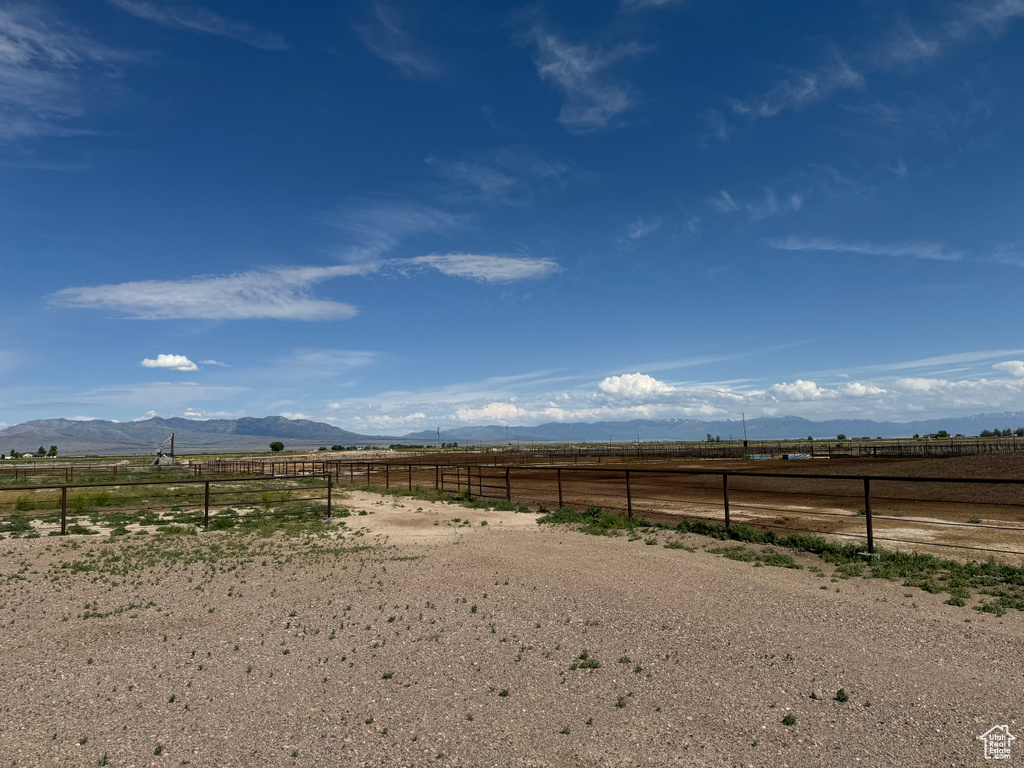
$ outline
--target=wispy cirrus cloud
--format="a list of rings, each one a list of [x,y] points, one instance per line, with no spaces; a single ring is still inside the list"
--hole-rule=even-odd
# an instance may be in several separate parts
[[[562,269],[551,259],[495,255],[463,254],[434,254],[412,258],[403,263],[431,267],[446,275],[466,278],[482,282],[494,283],[546,277]]]
[[[283,36],[275,32],[258,29],[246,23],[225,18],[205,8],[173,2],[154,3],[147,0],[106,0],[109,4],[133,15],[172,29],[180,29],[227,38],[265,51],[286,51],[291,47]]]
[[[54,304],[75,308],[111,310],[137,319],[207,319],[211,320],[270,319],[316,321],[349,318],[358,313],[350,304],[311,297],[307,291],[312,285],[332,278],[365,274],[376,269],[375,265],[342,265],[329,267],[299,267],[247,272],[224,276],[200,277],[184,280],[161,281],[157,280],[61,289],[50,297]]]
[[[358,314],[357,308],[347,303],[319,298],[310,294],[312,286],[334,278],[360,276],[386,269],[398,274],[409,275],[422,268],[432,268],[446,275],[490,283],[498,283],[546,277],[562,269],[553,260],[518,256],[463,254],[430,255],[411,258],[323,267],[305,266],[246,272],[223,276],[203,276],[180,280],[154,280],[60,289],[49,297],[53,305],[82,309],[109,310],[135,319],[154,320],[179,319],[214,320],[242,320],[265,319],[308,321],[348,319]]]
[[[346,200],[337,210],[321,214],[320,219],[325,223],[345,233],[358,248],[349,255],[355,258],[374,259],[396,247],[406,237],[425,232],[439,232],[463,226],[467,217],[432,206],[399,199],[365,200]]]
[[[916,26],[904,20],[875,53],[874,58],[878,66],[887,67],[926,62],[946,54],[952,47],[970,42],[983,33],[993,37],[1002,34],[1009,25],[1024,16],[1024,0],[977,0],[950,5],[950,15],[936,23]]]
[[[683,4],[683,0],[620,0],[620,9],[626,12],[635,12],[639,11],[664,8],[681,5]]]
[[[632,90],[627,84],[613,77],[608,71],[615,64],[639,55],[651,49],[636,42],[631,42],[605,49],[585,44],[572,44],[536,26],[527,37],[535,46],[534,62],[541,78],[553,84],[565,94],[565,101],[558,120],[568,131],[575,133],[589,133],[605,128],[619,115],[633,107],[636,102]]]
[[[920,64],[943,57],[953,47],[971,42],[984,34],[994,37],[1000,35],[1014,22],[1024,16],[1024,0],[975,0],[968,2],[948,4],[945,17],[930,23],[914,24],[904,18],[879,44],[847,54],[836,49],[816,68],[792,71],[780,78],[762,95],[729,101],[734,114],[754,120],[774,117],[785,111],[794,111],[823,102],[844,91],[863,90],[866,82],[865,73],[905,68],[909,64]],[[728,138],[728,123],[723,123],[724,129],[710,134],[723,139]],[[882,114],[889,119],[893,117],[892,111]]]
[[[626,228],[625,237],[631,240],[638,240],[646,238],[661,228],[664,220],[661,216],[651,216],[649,217],[640,217],[631,221]]]
[[[862,89],[865,83],[864,76],[846,61],[842,55],[835,51],[826,63],[816,70],[795,70],[777,81],[767,93],[744,100],[735,99],[730,102],[734,113],[754,119],[774,117],[784,111],[794,111],[827,100],[840,91]]]
[[[965,257],[962,252],[950,249],[940,244],[927,242],[897,243],[893,244],[862,242],[850,242],[825,238],[802,238],[793,236],[785,239],[768,241],[769,246],[778,250],[832,252],[898,258],[912,258],[942,261],[954,261]]]
[[[302,379],[314,378],[319,379],[332,378],[355,369],[373,365],[381,358],[381,354],[377,352],[361,350],[317,349],[303,349],[294,352],[278,361],[277,368],[289,371]]]
[[[374,20],[365,24],[354,25],[354,29],[365,46],[370,52],[394,66],[402,76],[411,79],[422,79],[438,77],[442,71],[440,64],[417,44],[406,29],[406,20],[400,11],[378,0],[374,4]]]
[[[0,141],[45,136],[75,136],[87,132],[80,121],[86,112],[86,85],[95,74],[104,77],[115,72],[116,65],[129,59],[128,54],[107,47],[64,24],[35,5],[10,3],[0,8]]]
[[[549,159],[529,147],[517,146],[506,146],[465,154],[458,158],[428,157],[426,162],[439,176],[461,188],[466,189],[476,198],[482,195],[489,200],[506,203],[530,202],[536,193],[562,188],[572,168],[567,162]]]

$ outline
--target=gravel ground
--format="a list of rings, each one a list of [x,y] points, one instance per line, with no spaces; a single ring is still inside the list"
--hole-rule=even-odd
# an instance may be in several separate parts
[[[1016,610],[1000,617],[943,604],[944,597],[877,580],[833,580],[830,567],[810,556],[797,556],[803,570],[753,566],[708,553],[722,542],[664,532],[648,532],[640,539],[587,536],[563,527],[537,526],[535,515],[488,511],[351,492],[344,503],[354,512],[339,533],[277,533],[269,537],[234,530],[193,536],[72,537],[0,541],[0,766],[641,766],[957,766],[986,764],[980,735],[997,724],[1024,731],[1016,719],[1024,702],[1024,619]],[[1012,766],[1024,758],[1023,747],[1013,747]],[[694,549],[665,549],[670,540]]]

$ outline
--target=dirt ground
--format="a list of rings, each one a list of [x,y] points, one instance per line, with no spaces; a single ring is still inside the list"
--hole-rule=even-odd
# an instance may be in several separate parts
[[[724,461],[684,461],[630,465],[607,462],[588,466],[583,462],[566,466],[561,473],[561,503],[581,509],[592,504],[623,512],[627,510],[624,469],[631,469],[631,504],[633,512],[650,520],[670,524],[681,516],[724,522],[722,477],[714,472],[782,473],[783,477],[730,476],[729,483],[730,520],[775,529],[780,533],[807,532],[867,542],[863,476],[943,478],[943,482],[872,481],[870,495],[876,544],[892,549],[918,550],[953,559],[1015,558],[1024,553],[1024,483],[995,484],[970,482],[979,479],[1024,481],[1024,454],[990,454],[942,459],[891,459]],[[554,468],[547,467],[513,467],[508,478],[512,498],[537,506],[558,507],[560,493]],[[475,494],[504,496],[505,469],[484,466],[473,470],[471,484]],[[446,481],[450,488],[466,487],[466,472],[460,472],[462,486],[455,484],[459,475],[450,474]],[[422,475],[416,481],[432,484],[433,478]],[[677,470],[687,470],[698,474],[671,474]],[[793,477],[800,474],[816,475],[812,478]],[[397,483],[405,478],[396,470]],[[842,480],[835,475],[853,476]]]
[[[650,530],[639,539],[588,536],[563,527],[537,526],[536,516],[351,492],[342,502],[353,514],[325,533],[277,533],[267,538],[237,530],[187,535],[0,540],[0,758],[2,766],[574,766],[958,766],[987,764],[979,735],[1000,724],[1016,734],[1024,696],[1024,620],[1016,610],[1000,617],[943,604],[943,597],[882,580],[834,579],[831,568],[810,556],[797,556],[803,570],[753,566],[709,553],[722,542]]]

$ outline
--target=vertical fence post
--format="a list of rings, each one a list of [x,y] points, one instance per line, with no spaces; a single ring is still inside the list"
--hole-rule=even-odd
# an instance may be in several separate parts
[[[389,472],[390,468],[390,462],[385,464],[385,473],[386,489],[390,488]]]
[[[864,492],[865,510],[868,550],[869,555],[874,552],[873,529],[871,504],[870,495],[870,478],[864,477]]]
[[[412,467],[411,463],[407,465],[408,477],[408,490],[411,492],[413,488],[412,481]]]
[[[438,462],[435,466],[435,490],[439,490],[441,485],[440,470],[440,465]]]
[[[506,466],[505,471],[506,500],[511,502],[510,477],[510,467]]]
[[[66,485],[62,487],[61,510],[61,535],[66,535],[67,531],[67,518],[66,514],[67,510],[67,487]]]
[[[631,493],[630,470],[625,470],[627,506],[627,515],[631,520],[633,516]]]
[[[369,486],[370,484],[370,480],[371,462],[367,462],[366,467],[366,485]]]
[[[723,472],[723,496],[725,520],[726,529],[729,530],[731,525],[730,520],[730,513],[728,489],[728,475]]]
[[[563,506],[563,497],[561,475],[561,468],[557,468],[557,473],[558,497],[558,506],[560,510]]]
[[[329,520],[332,516],[332,494],[333,480],[331,474],[328,472],[326,476],[327,480],[327,517]]]
[[[209,486],[211,481],[207,480],[204,483],[204,526],[208,528],[209,524],[210,490]]]

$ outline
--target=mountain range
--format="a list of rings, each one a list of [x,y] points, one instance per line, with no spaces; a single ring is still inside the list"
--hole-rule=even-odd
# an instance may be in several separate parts
[[[271,441],[282,441],[288,449],[315,449],[321,446],[384,446],[395,443],[434,445],[437,441],[479,445],[494,445],[524,443],[692,441],[706,439],[708,435],[726,440],[772,440],[813,438],[834,438],[838,435],[895,438],[946,431],[950,434],[976,435],[983,430],[1024,427],[1024,412],[1006,412],[903,422],[881,422],[859,419],[837,419],[817,422],[793,416],[752,418],[744,422],[735,419],[710,421],[675,419],[585,423],[554,422],[531,427],[493,425],[440,430],[428,430],[397,437],[358,434],[317,421],[279,417],[199,420],[160,417],[134,422],[52,419],[30,421],[0,430],[0,451],[34,452],[39,446],[57,445],[61,455],[155,453],[157,446],[173,431],[177,453],[267,451]]]
[[[271,441],[282,441],[290,449],[314,449],[321,446],[342,445],[387,445],[398,438],[359,435],[324,423],[307,420],[296,420],[276,416],[263,418],[193,420],[182,418],[155,418],[131,422],[55,419],[30,421],[0,430],[0,452],[6,453],[12,449],[25,453],[56,444],[61,455],[108,453],[154,453],[161,442],[174,432],[176,453],[267,451]]]
[[[810,436],[817,439],[834,438],[839,434],[855,437],[873,437],[896,438],[935,433],[945,429],[949,434],[977,435],[983,430],[1024,427],[1024,412],[979,414],[965,417],[932,419],[907,422],[880,422],[863,419],[837,419],[817,422],[794,416],[752,418],[743,423],[740,419],[707,421],[684,419],[642,420],[587,423],[554,422],[531,427],[483,426],[441,430],[441,441],[501,444],[508,442],[605,442],[694,441],[705,440],[708,435],[726,440],[771,440],[802,439]],[[417,441],[437,441],[437,431],[424,431],[406,435],[403,439]]]

